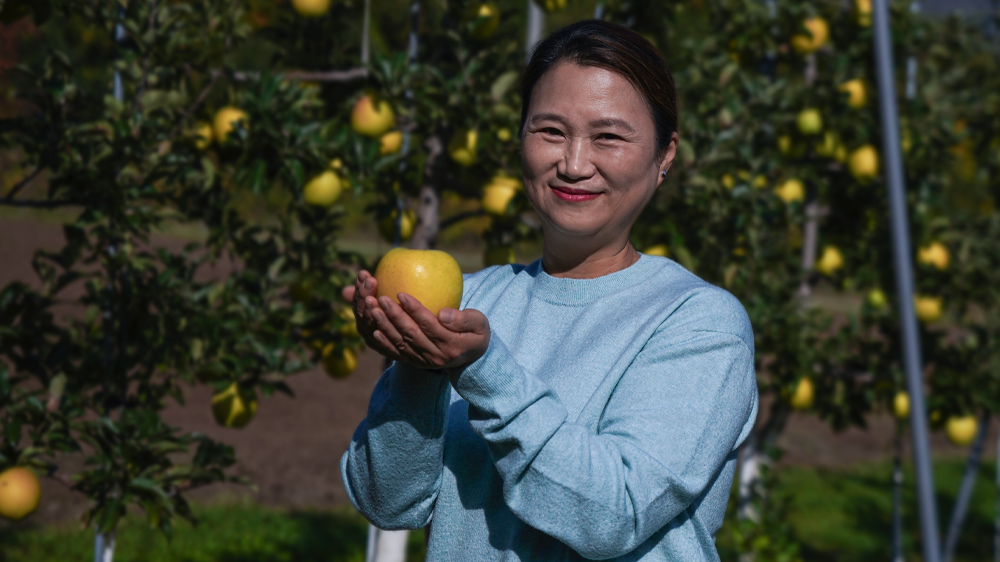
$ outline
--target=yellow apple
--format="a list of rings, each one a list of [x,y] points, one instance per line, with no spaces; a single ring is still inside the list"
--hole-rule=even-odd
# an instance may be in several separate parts
[[[332,171],[328,171],[323,172],[308,182],[303,190],[303,197],[306,203],[313,206],[328,207],[334,204],[338,199],[341,193],[342,189],[340,178]]]
[[[410,209],[405,209],[400,222],[400,242],[406,242],[412,237],[416,223],[417,218],[415,212]],[[385,241],[393,244],[398,213],[398,210],[393,210],[391,214],[379,222],[379,232]]]
[[[789,135],[782,135],[777,138],[777,147],[780,153],[787,155],[792,152],[792,137]]]
[[[511,201],[521,187],[521,182],[517,179],[501,175],[497,175],[484,187],[481,201],[483,209],[488,213],[499,216],[506,215]]]
[[[843,266],[843,258],[841,253],[837,247],[831,245],[825,247],[821,256],[815,266],[816,270],[823,274],[828,276],[832,274]]]
[[[380,136],[380,155],[389,155],[399,152],[402,146],[403,136],[401,131],[391,131]]]
[[[859,181],[864,182],[868,182],[876,178],[879,172],[879,159],[877,150],[872,145],[866,145],[857,149],[850,154],[848,162],[848,167],[853,177]]]
[[[808,108],[803,110],[798,114],[796,122],[800,132],[806,135],[814,135],[820,133],[823,127],[822,117],[818,109],[812,108]]]
[[[807,19],[803,22],[803,26],[811,33],[807,34],[798,34],[792,37],[791,42],[793,48],[801,54],[808,54],[814,52],[822,47],[826,42],[829,36],[829,28],[827,22],[822,17],[812,17]]]
[[[787,203],[800,201],[804,200],[805,190],[804,186],[800,180],[793,178],[787,180],[775,189],[775,194],[781,199]]]
[[[463,279],[460,267],[452,256],[444,252],[436,250],[416,250],[401,248],[394,248],[385,254],[378,263],[375,274],[377,282],[376,297],[388,296],[398,302],[397,294],[402,292],[412,296],[435,315],[443,308],[458,308],[461,303],[463,287]]]
[[[322,353],[322,365],[326,373],[331,377],[335,379],[343,379],[348,377],[357,367],[357,358],[355,354],[351,349],[345,348],[339,348],[333,344],[328,344],[324,349]]]
[[[946,247],[939,242],[936,241],[918,250],[918,260],[920,263],[933,266],[940,270],[947,269],[950,259],[949,253]]]
[[[195,147],[199,150],[206,150],[211,144],[213,139],[214,133],[212,125],[206,122],[198,122],[193,132],[195,140]]]
[[[0,473],[0,517],[13,521],[22,519],[33,512],[39,504],[41,495],[41,487],[38,479],[32,471],[23,467],[12,467]]]
[[[885,294],[881,289],[875,288],[868,292],[866,299],[870,306],[875,309],[880,309],[887,305],[887,298]]]
[[[847,93],[847,103],[849,107],[857,109],[865,106],[867,102],[866,88],[861,79],[854,79],[841,84],[838,88],[839,91]]]
[[[536,0],[536,3],[539,3],[544,10],[549,13],[553,13],[561,11],[565,9],[567,4],[567,0]]]
[[[924,296],[914,296],[914,301],[915,313],[919,320],[928,323],[938,320],[943,315],[943,301],[942,297]]]
[[[516,256],[513,248],[508,245],[500,245],[498,246],[490,246],[484,251],[483,260],[484,267],[516,263]]]
[[[872,22],[872,13],[871,0],[855,0],[855,11],[858,25],[865,27],[871,26]]]
[[[215,115],[213,122],[213,129],[216,142],[220,144],[224,143],[233,129],[235,124],[242,121],[245,128],[248,123],[247,121],[248,117],[246,113],[240,109],[230,106],[219,109]]]
[[[823,135],[823,140],[815,146],[815,150],[817,155],[826,157],[835,158],[838,151],[842,146],[838,134],[834,131],[826,131]]]
[[[642,253],[653,256],[665,257],[669,257],[669,247],[665,244],[655,244],[644,249]]]
[[[449,142],[448,148],[448,152],[450,156],[455,162],[464,167],[468,167],[474,164],[476,160],[478,134],[476,130],[466,129],[459,129],[454,132]]]
[[[794,392],[789,399],[789,403],[793,409],[800,410],[805,410],[811,407],[814,401],[815,390],[811,379],[807,377],[803,377],[797,384]]]
[[[469,6],[466,18],[467,21],[474,21],[475,23],[472,33],[473,38],[480,41],[485,41],[492,37],[496,31],[500,23],[500,11],[496,4],[490,1],[486,1],[477,5],[473,3]]]
[[[324,15],[328,12],[331,3],[330,0],[290,0],[295,10],[303,17],[318,17]]]
[[[384,100],[378,101],[377,108],[371,95],[363,95],[356,103],[351,114],[351,126],[356,133],[371,137],[379,137],[389,131],[395,124],[394,113],[389,103]]]
[[[897,419],[904,420],[909,416],[910,408],[910,400],[907,392],[903,391],[898,391],[894,397],[893,402],[893,414]]]
[[[954,445],[964,447],[970,445],[975,438],[978,431],[978,420],[972,415],[965,415],[963,416],[952,416],[947,419],[945,426],[946,435],[949,441]]]
[[[727,189],[732,190],[735,185],[735,180],[731,174],[724,174],[720,180],[723,186]]]
[[[340,309],[339,315],[342,321],[343,322],[337,332],[343,336],[355,338],[360,337],[357,327],[356,318],[353,310],[350,306],[346,306]]]
[[[509,141],[512,137],[512,134],[509,128],[504,127],[496,131],[496,136],[500,141],[505,142]]]
[[[252,389],[242,388],[234,381],[228,388],[215,394],[212,399],[211,404],[214,417],[217,423],[225,427],[236,428],[242,428],[249,424],[257,410],[257,395]]]

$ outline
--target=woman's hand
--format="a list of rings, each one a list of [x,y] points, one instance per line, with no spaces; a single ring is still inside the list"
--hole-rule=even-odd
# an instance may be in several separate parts
[[[469,309],[464,310],[442,309],[436,317],[414,298],[404,293],[399,294],[400,304],[386,296],[376,300],[377,280],[367,271],[361,270],[354,286],[343,289],[343,296],[353,304],[358,330],[368,346],[387,358],[427,370],[462,367],[475,361],[485,353],[490,339],[489,321],[480,311]]]

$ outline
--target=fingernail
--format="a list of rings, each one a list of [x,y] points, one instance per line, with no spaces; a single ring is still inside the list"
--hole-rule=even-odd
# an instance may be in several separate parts
[[[449,323],[453,320],[454,316],[454,309],[446,309],[439,310],[439,318],[442,322]]]
[[[383,313],[379,310],[375,310],[372,314],[377,323],[382,323],[383,321]]]
[[[373,282],[372,278],[369,277],[369,278],[365,280],[364,285],[365,289],[366,289],[370,290],[373,286]]]
[[[397,298],[402,305],[408,305],[409,303],[408,297],[404,294],[400,292],[397,296]]]

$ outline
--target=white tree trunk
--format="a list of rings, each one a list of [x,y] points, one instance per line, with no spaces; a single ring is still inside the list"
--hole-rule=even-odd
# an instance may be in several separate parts
[[[94,553],[94,562],[113,562],[114,551],[115,547],[115,530],[105,534],[95,534]]]
[[[369,529],[366,562],[405,562],[407,541],[409,531],[386,531],[370,525]]]
[[[540,41],[543,32],[545,17],[545,13],[539,5],[533,0],[528,0],[528,19],[526,35],[526,62],[530,57],[531,53],[536,44]]]

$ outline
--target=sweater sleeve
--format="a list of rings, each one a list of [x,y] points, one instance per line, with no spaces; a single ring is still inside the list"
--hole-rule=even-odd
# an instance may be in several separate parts
[[[352,441],[340,461],[341,475],[349,499],[362,514],[377,527],[388,530],[421,528],[430,521],[442,479],[444,439],[451,388],[446,377],[438,373],[419,370],[397,362],[383,374],[372,394],[366,416],[354,433]]]
[[[540,378],[521,369],[505,344],[494,335],[484,356],[466,368],[449,374],[454,388],[469,404],[469,424],[487,443],[503,484],[503,496],[508,506],[525,523],[565,543],[582,556],[591,559],[606,559],[626,555],[688,508],[710,484],[741,437],[756,408],[756,387],[752,351],[743,339],[731,333],[693,330],[678,334],[658,333],[648,342],[623,375],[610,398],[597,430],[573,422],[555,394]]]

